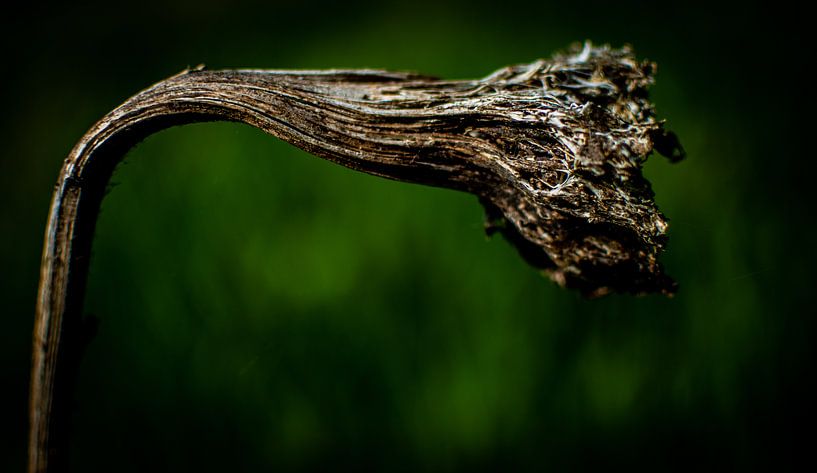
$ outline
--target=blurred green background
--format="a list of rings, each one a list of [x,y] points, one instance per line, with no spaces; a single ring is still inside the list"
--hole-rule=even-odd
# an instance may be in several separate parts
[[[0,471],[24,471],[30,341],[42,238],[51,193],[62,159],[94,121],[139,90],[190,65],[206,63],[211,69],[368,67],[413,70],[448,78],[477,78],[505,65],[545,57],[575,41],[633,45],[639,57],[658,61],[660,71],[651,97],[687,149],[688,159],[674,166],[655,156],[644,169],[672,226],[664,264],[681,285],[677,298],[615,296],[589,301],[560,289],[525,264],[504,240],[483,236],[481,207],[472,196],[365,176],[318,159],[246,126],[204,123],[165,131],[142,142],[117,171],[98,224],[85,311],[100,320],[99,330],[83,361],[76,394],[71,454],[74,471],[211,471],[490,471],[677,470],[702,469],[781,470],[803,454],[811,439],[797,433],[812,412],[814,302],[813,209],[803,196],[815,164],[805,145],[805,98],[814,94],[801,65],[808,51],[795,24],[801,11],[765,9],[751,4],[600,2],[274,2],[148,1],[28,6],[4,17],[0,178],[0,353],[3,365]]]

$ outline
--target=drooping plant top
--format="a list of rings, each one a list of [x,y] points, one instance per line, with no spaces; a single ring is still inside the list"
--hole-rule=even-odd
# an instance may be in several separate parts
[[[477,195],[487,210],[487,231],[503,233],[529,262],[545,270],[559,285],[578,289],[589,295],[601,295],[611,291],[673,294],[676,284],[665,275],[658,258],[666,243],[667,220],[656,206],[650,185],[641,173],[642,166],[654,148],[674,161],[684,157],[676,136],[665,131],[648,99],[647,88],[654,82],[655,63],[637,60],[630,48],[595,47],[586,43],[549,59],[503,68],[478,81],[443,81],[423,76],[379,71],[273,71],[203,72],[193,74],[194,81],[219,83],[224,90],[243,89],[243,97],[254,96],[254,90],[273,91],[274,98],[259,96],[258,110],[285,111],[286,130],[274,124],[260,127],[318,155],[359,170],[399,180],[459,189]],[[191,80],[190,75],[179,76],[180,83]]]
[[[220,119],[247,122],[319,156],[365,172],[395,179],[458,189],[478,195],[488,212],[488,231],[501,231],[529,262],[546,270],[555,282],[595,296],[612,291],[672,294],[676,284],[665,275],[657,259],[666,242],[667,220],[656,207],[650,186],[640,169],[654,148],[676,161],[683,153],[674,134],[665,132],[648,99],[647,89],[653,82],[655,63],[637,60],[629,48],[592,47],[588,42],[549,59],[503,68],[480,80],[445,81],[420,75],[371,70],[282,71],[259,70],[221,71],[191,70],[161,82],[135,96],[99,122],[67,160],[66,166],[90,164],[92,138],[156,119],[181,122]]]
[[[456,109],[469,120],[464,132],[470,139],[467,145],[504,183],[480,192],[488,213],[488,231],[500,231],[511,240],[529,262],[545,269],[559,285],[577,288],[590,295],[601,295],[611,291],[673,294],[677,285],[665,274],[657,258],[667,242],[667,220],[656,206],[650,184],[642,175],[642,165],[654,149],[676,162],[684,155],[675,135],[665,131],[648,99],[647,88],[654,82],[655,64],[647,61],[638,62],[630,49],[593,48],[587,43],[580,49],[576,47],[566,54],[557,54],[550,60],[505,68],[460,92],[455,100],[445,105],[446,110]],[[468,109],[479,112],[469,116]]]

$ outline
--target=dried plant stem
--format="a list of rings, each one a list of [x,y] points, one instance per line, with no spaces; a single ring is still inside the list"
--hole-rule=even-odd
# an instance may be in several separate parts
[[[220,120],[247,123],[316,155],[354,169],[387,178],[455,189],[475,194],[487,209],[489,229],[503,232],[527,260],[547,271],[555,282],[596,296],[610,291],[672,293],[675,285],[663,272],[657,258],[665,242],[666,221],[653,202],[649,183],[642,177],[641,166],[654,147],[676,159],[681,156],[677,141],[656,121],[646,93],[655,66],[650,62],[637,62],[628,49],[593,48],[588,44],[569,53],[530,64],[506,67],[481,80],[444,81],[418,75],[369,70],[297,71],[221,71],[189,70],[161,82],[129,99],[91,128],[67,157],[55,189],[45,241],[34,338],[30,413],[31,421],[29,472],[65,469],[66,417],[82,334],[81,310],[93,232],[105,189],[117,164],[135,143],[166,127],[195,122]]]

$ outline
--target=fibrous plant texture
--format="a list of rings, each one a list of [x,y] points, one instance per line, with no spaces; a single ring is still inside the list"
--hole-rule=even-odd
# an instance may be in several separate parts
[[[488,232],[501,231],[529,262],[545,270],[558,284],[592,295],[618,292],[672,294],[676,284],[666,275],[657,259],[666,242],[667,220],[657,209],[649,183],[642,177],[641,168],[653,148],[675,160],[684,155],[674,135],[664,130],[647,98],[647,88],[653,81],[654,63],[637,61],[629,48],[592,47],[589,43],[548,59],[502,69],[482,79],[449,81],[413,74],[370,70],[290,71],[248,70],[208,71],[201,68],[185,71],[138,93],[99,121],[82,137],[66,160],[55,189],[46,236],[35,325],[31,399],[30,472],[64,466],[65,422],[71,382],[82,340],[82,301],[95,222],[110,176],[129,148],[145,137],[167,127],[193,122],[222,120],[246,123],[289,142],[313,154],[357,170],[397,180],[450,188],[475,194],[486,208]]]

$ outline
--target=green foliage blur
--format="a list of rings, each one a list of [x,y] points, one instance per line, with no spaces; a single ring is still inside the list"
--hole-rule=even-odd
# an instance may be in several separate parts
[[[736,469],[781,471],[805,451],[808,439],[797,434],[812,406],[813,265],[813,208],[799,196],[815,166],[798,139],[804,76],[798,76],[797,11],[772,12],[750,4],[601,2],[325,2],[148,1],[31,6],[4,19],[0,175],[0,350],[3,372],[0,471],[24,471],[30,342],[42,239],[51,191],[62,159],[92,123],[135,92],[190,65],[205,63],[211,68],[304,68],[367,67],[410,70],[451,78],[479,77],[505,65],[543,58],[575,41],[633,45],[638,55],[660,64],[652,99],[689,154],[675,166],[656,155],[645,165],[660,207],[671,218],[670,243],[662,261],[681,286],[676,298],[617,296],[590,301],[556,286],[528,266],[501,237],[485,238],[481,209],[473,196],[370,177],[318,159],[249,127],[232,124],[200,124],[164,131],[138,146],[118,169],[99,221],[84,311],[100,322],[79,373],[72,429],[71,465],[74,471],[552,471]],[[792,81],[774,75],[775,67],[785,69]],[[774,79],[782,89],[768,93]]]

